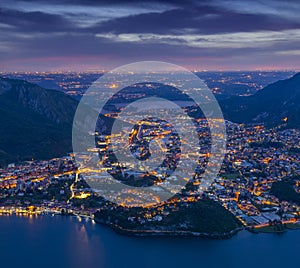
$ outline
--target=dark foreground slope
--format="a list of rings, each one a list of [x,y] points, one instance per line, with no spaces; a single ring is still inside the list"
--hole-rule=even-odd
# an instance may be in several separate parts
[[[124,234],[141,236],[146,235],[179,235],[188,236],[192,235],[215,238],[226,238],[230,237],[242,228],[242,224],[228,211],[215,201],[208,199],[201,199],[197,201],[181,203],[173,203],[164,204],[154,208],[130,208],[118,207],[102,209],[95,213],[95,221],[107,224],[114,228],[116,231]]]
[[[71,151],[71,137],[72,121],[77,105],[77,101],[62,93],[54,90],[47,90],[26,81],[0,78],[0,120],[1,124],[0,133],[0,166],[12,161],[26,160],[34,158],[45,159],[61,155]]]

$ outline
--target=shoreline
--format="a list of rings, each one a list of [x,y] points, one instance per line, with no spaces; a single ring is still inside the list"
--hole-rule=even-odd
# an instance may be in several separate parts
[[[101,224],[109,227],[114,231],[119,234],[130,236],[140,237],[155,236],[162,236],[185,237],[198,237],[210,239],[229,239],[231,238],[239,232],[246,229],[244,227],[240,227],[230,231],[231,232],[223,233],[217,233],[213,234],[201,232],[189,231],[164,230],[147,230],[127,229],[122,227],[122,226],[101,220],[100,220],[96,218],[94,220],[97,224]]]
[[[153,236],[169,236],[180,237],[178,236],[185,237],[197,237],[215,239],[229,239],[235,235],[239,232],[246,229],[245,227],[239,227],[235,229],[225,233],[217,233],[213,234],[201,232],[189,231],[164,230],[148,230],[126,229],[119,225],[109,222],[95,218],[93,214],[89,215],[69,213],[63,213],[60,211],[42,210],[34,211],[30,211],[23,209],[12,209],[0,210],[0,216],[9,216],[13,215],[20,216],[36,215],[40,216],[49,215],[55,215],[77,217],[84,218],[88,218],[98,224],[107,226],[117,233],[123,235],[140,237]]]
[[[288,226],[284,229],[279,231],[268,231],[260,230],[260,228],[253,228],[245,226],[237,228],[228,232],[224,233],[209,233],[192,231],[166,230],[157,230],[147,229],[143,230],[133,229],[127,229],[119,225],[109,222],[95,218],[93,214],[88,215],[88,214],[62,213],[61,211],[53,210],[53,211],[45,209],[46,210],[30,211],[22,209],[14,209],[7,209],[0,211],[0,216],[30,216],[34,215],[39,216],[49,215],[52,216],[56,215],[63,216],[76,217],[88,219],[95,223],[99,224],[104,225],[112,229],[115,233],[128,236],[139,237],[145,237],[150,236],[163,237],[161,236],[170,237],[198,237],[202,238],[218,240],[218,239],[223,240],[230,239],[241,231],[245,230],[253,234],[258,234],[262,233],[269,234],[281,234],[286,232],[300,229],[300,221]]]

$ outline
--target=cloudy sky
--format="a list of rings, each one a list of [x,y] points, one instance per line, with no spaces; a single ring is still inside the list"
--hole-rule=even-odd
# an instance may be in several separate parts
[[[181,65],[191,69],[206,70],[300,69],[300,0],[289,1],[273,0],[223,0],[201,1],[182,0],[144,1],[109,0],[103,1],[81,0],[36,0],[22,1],[0,0],[0,71],[92,70],[109,69],[124,64],[144,60],[156,60],[165,61]]]

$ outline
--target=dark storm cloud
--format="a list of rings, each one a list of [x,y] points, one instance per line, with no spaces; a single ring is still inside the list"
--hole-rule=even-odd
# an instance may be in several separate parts
[[[49,14],[41,11],[29,12],[25,12],[18,10],[8,9],[4,8],[0,8],[0,23],[6,24],[14,27],[14,31],[19,31],[20,33],[27,32],[34,32],[38,31],[38,32],[61,31],[75,29],[70,21],[60,15],[53,14]]]
[[[300,23],[291,21],[284,18],[279,19],[273,15],[269,16],[261,14],[238,14],[234,12],[223,11],[209,7],[200,7],[193,9],[178,9],[166,11],[162,13],[153,13],[130,16],[107,21],[103,22],[89,30],[120,33],[174,33],[190,29],[194,31],[194,33],[204,33],[209,34],[213,33],[247,31],[295,29],[300,27]]]
[[[99,14],[99,22],[95,21],[82,29],[76,29],[76,18],[79,22],[81,16],[88,20],[89,15],[83,8],[81,12],[74,12],[66,6],[64,13],[59,14],[47,13],[47,9],[39,11],[31,12],[22,11],[26,6],[23,2],[15,7],[21,10],[0,8],[0,21],[4,23],[19,27],[19,31],[64,31],[64,30],[96,33],[103,32],[126,33],[176,33],[189,29],[194,31],[194,33],[213,33],[262,30],[275,30],[294,29],[300,27],[300,20],[296,22],[283,17],[279,17],[271,14],[245,14],[245,10],[241,13],[230,10],[224,10],[219,5],[210,6],[204,1],[197,2],[193,1],[159,1],[160,4],[171,4],[174,6],[169,10],[158,12],[154,12],[151,10],[147,13],[116,17],[110,16],[108,13],[104,19],[103,14]],[[137,1],[91,1],[93,6],[99,6],[116,5],[125,6]],[[60,4],[63,8],[63,4],[76,5],[87,5],[87,1],[72,1],[65,0],[61,1],[51,1],[51,4]],[[32,3],[45,3],[49,6],[49,1],[41,1],[28,1]],[[152,1],[148,2],[144,2],[142,6],[149,4],[158,3],[158,1]]]
[[[20,3],[25,2],[39,4],[49,3],[53,4],[66,5],[72,5],[93,6],[114,5],[126,5],[130,4],[137,5],[145,3],[146,3],[169,4],[179,6],[194,6],[202,3],[209,2],[209,0],[196,1],[190,0],[153,0],[147,1],[139,0],[141,1],[133,0],[50,0],[52,1],[46,0],[28,0],[24,1],[16,0],[18,1],[15,1]]]

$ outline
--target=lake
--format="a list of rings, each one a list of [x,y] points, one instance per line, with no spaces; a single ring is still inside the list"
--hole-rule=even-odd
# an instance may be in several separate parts
[[[290,266],[297,267],[300,241],[300,230],[290,231],[283,234],[252,234],[244,230],[229,240],[212,240],[199,238],[165,237],[130,237],[117,234],[108,227],[73,217],[61,216],[14,216],[0,216],[0,267],[8,268],[21,267],[58,268],[62,267],[69,268],[89,267],[110,268],[129,268],[192,267],[203,267],[207,268],[222,267],[228,268],[235,267],[251,268],[256,267],[285,267]]]

